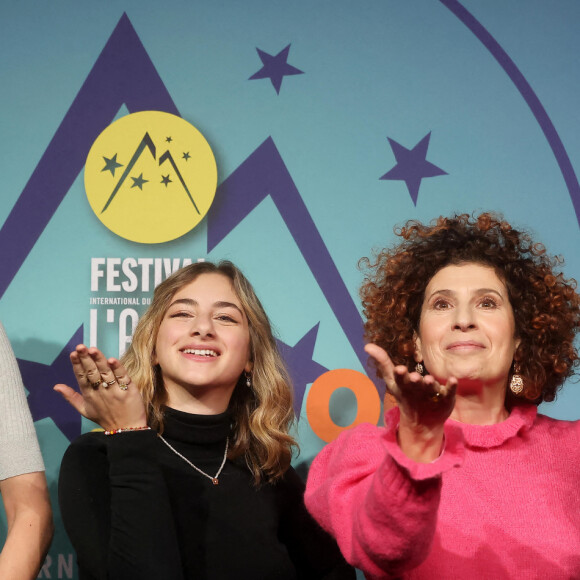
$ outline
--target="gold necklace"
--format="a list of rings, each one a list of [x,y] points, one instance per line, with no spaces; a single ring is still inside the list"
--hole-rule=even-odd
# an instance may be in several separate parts
[[[229,443],[229,437],[226,438],[226,442],[224,454],[222,462],[217,472],[213,477],[202,470],[195,465],[189,460],[180,453],[174,448],[164,439],[162,435],[158,434],[158,437],[164,442],[166,446],[193,468],[195,470],[206,477],[212,481],[213,485],[219,485],[219,476],[225,464],[227,458],[227,454]]]

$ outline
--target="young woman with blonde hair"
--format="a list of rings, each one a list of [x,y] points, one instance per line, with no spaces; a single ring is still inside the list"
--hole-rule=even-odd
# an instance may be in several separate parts
[[[72,444],[63,459],[58,490],[65,527],[77,552],[81,580],[90,578],[157,579],[239,579],[354,578],[354,571],[345,564],[333,541],[310,518],[303,505],[303,484],[290,465],[294,441],[289,431],[294,418],[290,383],[267,317],[250,283],[233,264],[202,262],[181,269],[156,288],[151,306],[138,323],[131,346],[121,360],[108,359],[97,349],[79,345],[70,356],[81,393],[61,384],[54,387],[84,416],[100,424],[106,432],[85,434]]]

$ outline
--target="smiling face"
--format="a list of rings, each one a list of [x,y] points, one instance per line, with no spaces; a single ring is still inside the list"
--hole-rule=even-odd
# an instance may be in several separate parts
[[[478,389],[484,386],[505,390],[510,370],[519,341],[515,336],[515,321],[506,286],[496,274],[493,268],[474,263],[446,266],[435,274],[426,288],[416,342],[416,361],[423,361],[427,370],[440,382],[446,382],[451,375],[459,380],[458,393],[463,389]]]
[[[154,363],[159,365],[168,397],[168,404],[173,407],[188,410],[183,403],[188,401],[188,396],[192,394],[195,401],[207,401],[206,409],[218,413],[226,409],[231,395],[242,372],[251,370],[249,329],[246,315],[228,277],[217,273],[208,273],[200,275],[175,293],[159,327],[155,348]]]

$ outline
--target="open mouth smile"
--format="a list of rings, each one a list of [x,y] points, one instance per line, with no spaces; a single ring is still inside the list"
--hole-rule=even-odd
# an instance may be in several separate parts
[[[187,348],[180,351],[186,354],[190,354],[198,356],[210,357],[210,358],[219,356],[219,353],[217,351],[210,349],[197,349]]]

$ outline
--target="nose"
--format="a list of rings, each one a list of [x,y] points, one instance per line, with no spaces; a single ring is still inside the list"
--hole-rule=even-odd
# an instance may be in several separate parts
[[[214,337],[214,329],[213,320],[210,315],[201,315],[199,314],[193,318],[190,331],[192,336],[209,337]]]
[[[458,305],[454,311],[453,328],[464,332],[472,329],[476,328],[476,322],[474,313],[472,309],[469,305]]]

